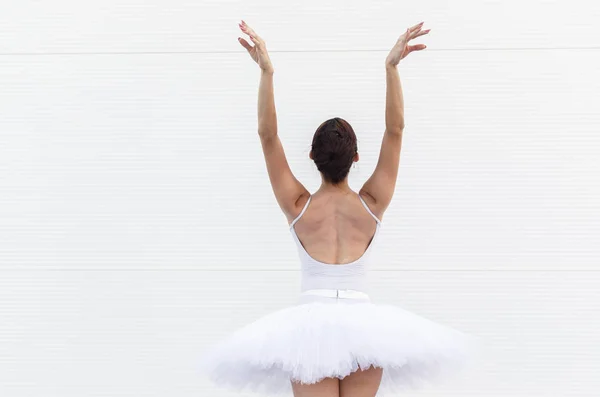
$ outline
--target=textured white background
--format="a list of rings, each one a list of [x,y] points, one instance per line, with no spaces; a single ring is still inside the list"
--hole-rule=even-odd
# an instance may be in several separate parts
[[[308,156],[312,134],[321,121],[337,115],[348,120],[357,130],[361,160],[350,172],[350,185],[357,191],[375,167],[384,126],[385,73],[382,65],[388,50],[405,28],[424,20],[431,33],[422,40],[429,47],[400,63],[407,117],[396,196],[385,215],[379,251],[373,252],[373,300],[393,303],[480,337],[487,345],[486,360],[468,378],[413,394],[427,396],[598,396],[600,363],[600,110],[600,4],[590,1],[294,1],[115,0],[95,1],[0,1],[0,396],[5,397],[163,396],[231,396],[196,375],[196,360],[209,344],[257,317],[294,302],[299,286],[299,261],[287,225],[271,191],[256,130],[257,68],[237,42],[237,21],[243,17],[265,38],[274,64],[279,130],[292,170],[312,193],[321,181]]]

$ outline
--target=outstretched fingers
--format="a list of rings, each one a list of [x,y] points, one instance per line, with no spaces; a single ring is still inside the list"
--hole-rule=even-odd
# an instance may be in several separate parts
[[[427,48],[425,44],[408,45],[408,42],[418,37],[425,35],[429,33],[431,29],[421,30],[424,22],[422,22],[416,25],[415,25],[407,30],[404,35],[404,44],[406,45],[407,53],[410,53],[414,51],[418,51],[423,50]]]
[[[408,29],[409,33],[410,34],[411,34],[420,30],[422,27],[424,23],[425,22],[422,22],[413,26]]]
[[[410,39],[413,39],[418,37],[429,33],[431,29],[426,29],[428,30],[418,31],[417,31],[411,34]]]
[[[246,50],[251,51],[253,47],[243,38],[239,37],[238,40],[240,43]]]
[[[408,53],[425,49],[427,47],[423,44],[413,45],[407,45],[409,41],[421,36],[425,35],[429,33],[431,29],[424,30],[422,31],[420,30],[423,24],[421,23],[411,28],[407,29],[407,30],[404,36],[404,42],[407,46]]]
[[[426,45],[422,44],[416,44],[418,45],[414,45],[408,46],[408,51],[410,52],[414,51],[418,51],[422,50],[426,48]]]
[[[261,44],[262,43],[262,39],[257,35],[255,31],[242,20],[242,21],[239,25],[240,29],[249,36],[253,43],[257,45]]]

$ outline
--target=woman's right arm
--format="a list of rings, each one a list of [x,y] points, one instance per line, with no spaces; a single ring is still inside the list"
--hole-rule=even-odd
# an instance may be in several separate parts
[[[423,22],[410,28],[400,37],[388,56],[385,63],[386,77],[386,90],[385,129],[378,162],[372,175],[365,183],[359,192],[369,202],[371,210],[381,219],[383,213],[390,204],[395,188],[398,172],[403,130],[404,130],[404,105],[401,84],[397,64],[411,52],[427,48],[423,44],[409,46],[408,42],[415,38],[428,33],[430,30],[421,31]]]

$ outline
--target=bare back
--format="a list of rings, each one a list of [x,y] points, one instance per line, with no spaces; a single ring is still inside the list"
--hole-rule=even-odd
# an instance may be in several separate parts
[[[293,226],[297,236],[307,253],[316,260],[325,264],[338,265],[349,264],[361,258],[370,244],[375,234],[377,227],[377,222],[374,217],[382,218],[376,214],[371,215],[365,207],[368,203],[366,197],[364,206],[357,193],[353,193],[335,195],[316,193],[311,196],[311,200],[302,216]],[[298,203],[302,208],[307,204],[308,196]]]

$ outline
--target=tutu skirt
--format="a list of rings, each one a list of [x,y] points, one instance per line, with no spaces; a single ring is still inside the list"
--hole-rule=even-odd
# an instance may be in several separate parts
[[[459,331],[432,321],[396,306],[372,303],[369,299],[345,299],[301,296],[298,304],[268,314],[239,329],[213,346],[200,360],[201,372],[218,385],[241,391],[248,390],[270,395],[292,396],[291,380],[307,384],[318,382],[327,377],[343,378],[360,369],[366,369],[372,366],[384,368],[378,396],[422,385],[440,379],[464,366],[473,355],[476,343],[472,337]]]

